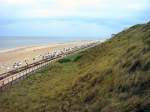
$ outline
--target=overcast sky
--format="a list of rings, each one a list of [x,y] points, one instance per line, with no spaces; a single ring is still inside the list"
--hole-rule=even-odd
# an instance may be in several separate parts
[[[0,36],[42,36],[70,38],[85,38],[96,39],[106,37],[108,37],[111,33],[115,33],[122,30],[122,29],[138,23],[146,22],[150,21],[150,0],[0,0]]]

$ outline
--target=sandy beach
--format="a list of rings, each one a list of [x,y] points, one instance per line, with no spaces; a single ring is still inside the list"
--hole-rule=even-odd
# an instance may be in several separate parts
[[[14,63],[21,63],[21,66],[25,66],[26,65],[25,60],[27,60],[28,64],[33,63],[35,61],[37,61],[41,59],[41,56],[45,55],[58,49],[73,47],[75,46],[82,45],[89,43],[91,41],[81,41],[79,42],[72,42],[62,43],[54,44],[35,46],[31,46],[16,48],[4,50],[0,50],[0,74],[11,70],[13,69],[12,67]],[[32,59],[35,58],[35,60]]]

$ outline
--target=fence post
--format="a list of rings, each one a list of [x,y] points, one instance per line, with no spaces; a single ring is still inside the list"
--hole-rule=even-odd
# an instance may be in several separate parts
[[[18,73],[15,77],[14,81],[15,80],[16,83],[18,80]]]
[[[4,79],[2,82],[1,90],[3,91],[4,83]]]
[[[11,78],[11,86],[13,83],[13,75]]]
[[[19,74],[19,79],[22,80],[22,74]]]
[[[8,83],[6,84],[9,84],[9,77],[8,79]]]

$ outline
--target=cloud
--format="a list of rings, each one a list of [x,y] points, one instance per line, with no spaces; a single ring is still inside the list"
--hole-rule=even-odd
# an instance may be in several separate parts
[[[138,0],[54,0],[56,1],[52,0],[51,2],[48,2],[48,0],[5,0],[1,0],[0,3],[2,5],[7,7],[5,7],[6,9],[4,10],[13,10],[14,7],[14,16],[18,17],[19,18],[35,18],[42,17],[44,18],[54,16],[74,16],[101,17],[105,17],[105,18],[110,16],[116,18],[121,18],[130,16],[134,13],[138,11],[142,11],[146,7],[148,7],[147,2],[149,0],[136,1]]]
[[[119,31],[119,29],[125,26],[129,26],[138,22],[142,22],[146,20],[150,19],[150,17],[146,15],[150,12],[150,5],[149,0],[0,0],[0,35],[8,35],[7,31],[10,33],[9,35],[46,35],[58,35],[58,33],[65,36],[65,34],[71,36],[71,35],[76,36],[96,36],[94,37],[101,36],[105,36],[110,35],[110,33]]]
[[[1,0],[0,3],[4,5],[20,5],[32,3],[32,0]]]

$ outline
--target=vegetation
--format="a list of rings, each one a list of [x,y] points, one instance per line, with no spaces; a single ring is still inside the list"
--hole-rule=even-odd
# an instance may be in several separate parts
[[[118,34],[114,37],[99,45],[95,47],[69,57],[52,64],[48,67],[30,76],[26,79],[16,83],[13,87],[9,88],[0,94],[0,112],[150,112],[150,23],[146,23],[148,24],[136,25]]]
[[[71,62],[75,62],[81,58],[81,54],[74,54],[76,55],[72,55],[59,60],[58,62],[61,63]]]

